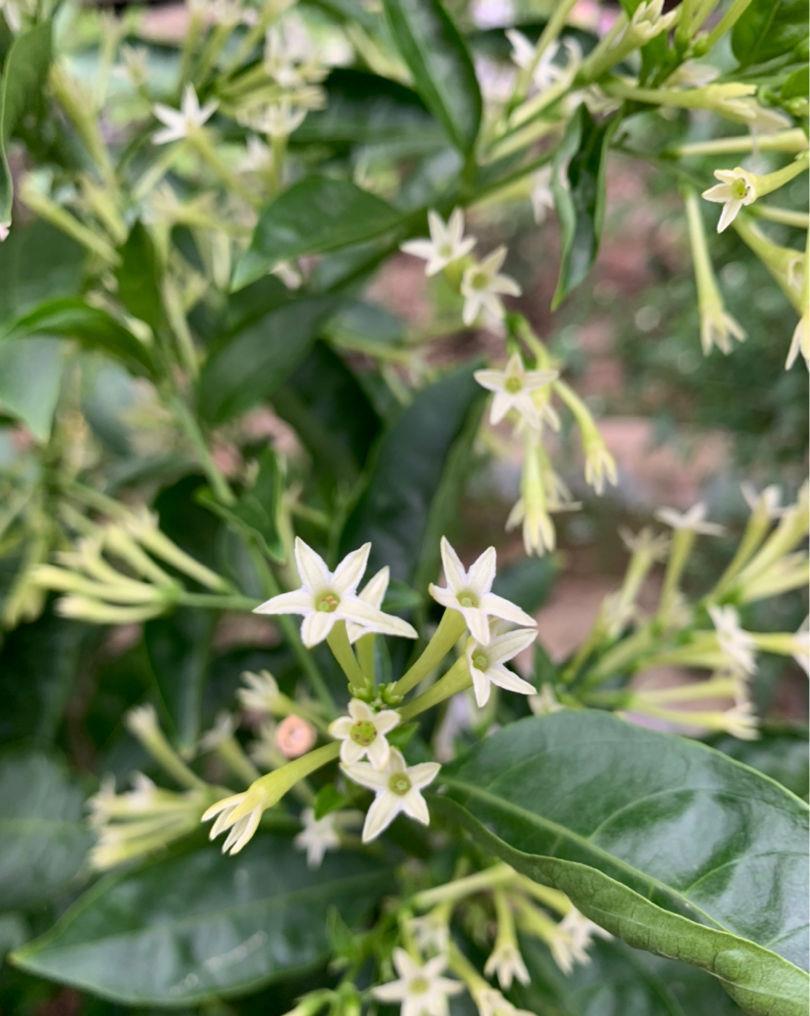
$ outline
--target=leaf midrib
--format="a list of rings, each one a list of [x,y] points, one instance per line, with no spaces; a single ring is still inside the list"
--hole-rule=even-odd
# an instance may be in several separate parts
[[[657,888],[667,896],[682,901],[686,909],[702,916],[710,925],[739,937],[732,929],[726,926],[696,905],[677,890],[593,843],[590,839],[552,820],[539,815],[471,784],[459,782],[450,778],[444,778],[443,783],[480,799],[494,804],[526,819],[532,824],[544,830],[554,833],[563,840],[568,840],[599,857],[651,887]]]

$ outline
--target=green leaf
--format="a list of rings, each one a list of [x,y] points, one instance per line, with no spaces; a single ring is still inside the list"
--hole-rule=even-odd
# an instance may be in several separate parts
[[[35,220],[29,224],[15,226],[6,240],[0,246],[0,321],[4,324],[46,299],[74,294],[79,288],[83,267],[82,248],[64,233],[42,220]]]
[[[436,573],[439,539],[457,508],[459,489],[463,480],[471,442],[480,418],[483,392],[472,378],[474,366],[467,366],[449,374],[418,392],[381,438],[364,489],[346,522],[340,539],[341,555],[366,541],[372,541],[369,569],[373,571],[387,564],[393,577],[421,589]]]
[[[547,1016],[684,1016],[733,1016],[741,1011],[723,991],[715,979],[701,971],[682,963],[661,958],[629,947],[618,940],[605,941],[597,939],[588,947],[588,963],[577,966],[571,975],[565,975],[555,964],[547,947],[535,938],[522,938],[520,948],[530,976],[529,984],[512,989],[511,998],[516,1005]]]
[[[319,870],[313,871],[291,841],[260,833],[237,858],[225,857],[212,844],[103,881],[84,895],[47,934],[11,954],[14,963],[32,973],[78,987],[128,1005],[187,1005],[255,990],[258,986],[323,965],[331,957],[326,916],[335,909],[352,928],[359,928],[391,883],[391,869],[363,854],[328,854]]]
[[[774,728],[766,724],[760,731],[760,737],[753,741],[744,741],[728,735],[718,736],[710,741],[712,747],[765,774],[798,796],[806,800],[810,792],[810,774],[808,770],[808,728]]]
[[[552,310],[586,277],[597,255],[601,233],[604,210],[604,173],[609,140],[619,121],[615,118],[598,125],[583,104],[571,120],[555,156],[552,183],[562,237],[562,252],[559,276],[552,303]]]
[[[161,700],[176,732],[177,745],[181,752],[192,751],[200,734],[201,711],[215,616],[212,612],[181,608],[168,616],[147,621],[143,630],[144,642]]]
[[[0,81],[0,225],[11,224],[13,193],[13,182],[7,157],[7,145],[20,119],[30,106],[32,98],[42,93],[51,59],[51,22],[44,22],[16,36],[5,60]]]
[[[92,306],[77,298],[59,298],[46,301],[14,321],[0,335],[0,345],[11,339],[54,336],[76,340],[85,348],[104,353],[124,364],[131,373],[153,377],[156,373],[152,356],[148,348],[106,311]]]
[[[162,270],[154,243],[147,229],[140,221],[136,221],[132,227],[126,241],[120,249],[120,262],[116,270],[119,297],[125,309],[136,318],[147,323],[155,333],[161,328],[164,320],[164,312],[161,291]]]
[[[381,421],[358,378],[344,360],[324,342],[317,342],[283,388],[278,390],[273,398],[274,407],[295,429],[302,442],[311,453],[318,480],[345,484],[355,479],[364,465],[380,429]]]
[[[482,105],[481,95],[473,64],[465,42],[440,0],[384,0],[384,7],[394,40],[413,77],[415,85],[427,106],[444,127],[453,144],[467,156],[471,153],[477,139],[481,121]]]
[[[445,810],[493,852],[529,876],[563,890],[583,913],[633,946],[703,967],[716,976],[743,1010],[759,1016],[798,1016],[806,1011],[808,978],[796,965],[807,959],[807,806],[767,778],[700,743],[648,731],[601,712],[567,710],[549,716],[522,720],[495,734],[443,772]]]
[[[753,0],[733,28],[731,35],[731,44],[734,55],[742,66],[761,63],[794,50],[807,40],[808,18],[807,5],[801,0]]]
[[[2,646],[2,666],[0,670],[0,742],[23,736],[39,744],[50,744],[56,736],[66,705],[79,670],[81,644],[87,629],[76,622],[58,618],[46,613],[33,622],[20,625],[5,635]]]
[[[28,907],[47,902],[75,881],[81,869],[91,838],[84,816],[84,795],[59,762],[50,757],[27,750],[9,750],[0,755],[0,901],[0,911]]]
[[[333,251],[375,238],[401,225],[401,213],[376,196],[363,190],[348,180],[313,175],[300,180],[275,198],[261,212],[248,249],[236,265],[232,288],[237,291],[270,271],[282,261],[302,256]]]
[[[322,324],[337,306],[337,297],[305,297],[271,308],[267,313],[242,325],[222,340],[206,362],[198,381],[198,404],[201,415],[210,423],[220,423],[271,397],[308,353]]]
[[[196,500],[215,513],[240,534],[256,541],[264,553],[278,561],[284,561],[285,553],[279,529],[278,515],[284,487],[282,470],[278,458],[272,448],[267,447],[258,458],[258,470],[253,487],[240,495],[235,504],[225,505],[217,501],[210,489],[204,488],[196,493]]]
[[[7,341],[0,343],[0,410],[4,410],[22,421],[39,441],[44,442],[48,439],[59,395],[64,362],[63,351],[59,342],[47,339]]]

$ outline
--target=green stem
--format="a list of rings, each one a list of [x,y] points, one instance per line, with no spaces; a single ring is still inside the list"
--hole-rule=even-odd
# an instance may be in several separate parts
[[[349,682],[349,690],[352,695],[362,695],[369,691],[369,682],[358,662],[353,649],[348,639],[345,622],[341,620],[334,624],[327,638],[328,645]]]
[[[418,658],[396,683],[393,689],[394,693],[401,696],[405,695],[436,669],[461,636],[466,627],[463,617],[457,611],[446,609],[434,634]]]
[[[745,12],[753,0],[733,0],[722,16],[703,41],[704,52],[711,50],[718,41],[729,31]]]
[[[403,721],[409,720],[419,715],[469,687],[471,682],[466,659],[461,658],[431,687],[425,692],[398,710]]]
[[[177,421],[196,451],[200,466],[206,474],[216,498],[224,505],[231,505],[235,502],[235,498],[225,478],[211,455],[204,437],[195,418],[180,395],[169,395],[166,400],[169,407],[173,412]]]
[[[412,900],[413,907],[420,910],[429,910],[441,904],[454,903],[471,895],[516,882],[519,877],[517,872],[507,864],[500,863],[481,871],[449,882],[435,888],[417,893]]]

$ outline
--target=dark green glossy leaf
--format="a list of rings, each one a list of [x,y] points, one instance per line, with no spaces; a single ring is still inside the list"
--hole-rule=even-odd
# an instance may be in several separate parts
[[[0,910],[28,907],[48,901],[75,881],[82,867],[91,836],[84,818],[84,795],[59,762],[50,757],[27,750],[8,750],[0,758]]]
[[[792,51],[806,41],[808,32],[808,16],[807,5],[801,0],[753,0],[733,28],[731,36],[732,51],[741,65],[745,66],[766,61]]]
[[[134,317],[147,323],[155,333],[161,327],[164,317],[161,289],[162,271],[153,241],[147,229],[140,221],[136,221],[132,227],[126,241],[119,251],[120,261],[116,271],[119,297],[123,305]]]
[[[46,441],[50,434],[53,417],[58,400],[64,363],[62,344],[55,340],[45,339],[7,341],[0,344],[0,410],[4,410],[22,421],[39,441]]]
[[[274,308],[225,337],[208,359],[200,375],[198,387],[198,402],[201,415],[211,423],[220,423],[271,397],[304,358],[311,347],[321,325],[337,305],[336,298],[325,296],[299,299]]]
[[[340,148],[362,145],[400,154],[429,150],[445,143],[444,133],[428,112],[417,94],[401,84],[368,72],[347,68],[336,68],[330,74],[324,85],[328,96],[326,108],[311,112],[291,139],[291,144],[328,144]]]
[[[267,983],[316,967],[329,959],[327,915],[335,909],[352,928],[362,923],[390,884],[391,870],[363,854],[328,854],[321,868],[313,871],[290,840],[259,833],[237,858],[225,857],[210,843],[190,852],[105,880],[84,895],[46,935],[13,953],[14,962],[26,970],[131,1005],[180,1005],[247,992]]]
[[[233,529],[257,543],[264,553],[278,561],[283,561],[285,553],[278,526],[278,515],[283,488],[283,476],[280,463],[272,448],[265,448],[258,460],[258,470],[252,488],[241,493],[234,504],[225,505],[218,502],[210,489],[204,488],[195,495],[199,502],[212,510],[229,524]]]
[[[326,335],[337,344],[360,349],[377,345],[396,345],[404,340],[406,333],[405,322],[383,306],[359,300],[348,301],[329,322],[325,330]]]
[[[753,741],[743,741],[726,734],[710,741],[712,746],[735,759],[769,776],[798,796],[806,800],[810,794],[810,774],[808,770],[808,732],[806,728],[772,728],[765,724],[758,739]]]
[[[567,977],[555,964],[548,949],[536,939],[523,938],[521,942],[521,950],[530,975],[530,984],[516,987],[511,994],[513,1001],[521,1007],[546,1016],[732,1016],[741,1012],[715,980],[705,973],[685,964],[661,958],[629,947],[619,940],[605,941],[596,939],[588,949],[589,963],[577,966]]]
[[[311,453],[319,482],[328,478],[330,485],[336,482],[345,484],[355,479],[365,463],[371,448],[379,433],[381,421],[356,375],[340,356],[323,341],[314,345],[305,359],[291,377],[289,383],[275,393],[273,400],[275,408],[295,429],[302,442]]]
[[[55,336],[76,340],[84,347],[110,356],[125,365],[130,372],[142,375],[153,376],[155,372],[152,356],[148,348],[106,311],[92,306],[77,298],[59,298],[44,302],[9,325],[0,336],[0,343],[10,339]]]
[[[42,744],[52,743],[57,733],[79,667],[81,643],[86,633],[85,627],[75,622],[60,619],[46,613],[34,622],[20,625],[4,637],[0,673],[0,742],[7,742],[16,737]]]
[[[465,154],[471,153],[477,139],[481,120],[482,101],[474,67],[467,47],[457,28],[439,0],[384,0],[384,7],[395,42],[413,77],[415,86],[428,107],[442,124],[453,143]]]
[[[169,616],[150,620],[144,625],[143,637],[160,698],[175,731],[177,744],[181,751],[193,750],[200,732],[201,711],[215,616],[212,612],[190,609],[179,609]]]
[[[611,135],[619,120],[614,119],[598,125],[585,106],[581,105],[569,124],[555,156],[552,178],[555,203],[562,235],[562,248],[560,272],[552,303],[552,310],[586,277],[597,255],[600,240],[604,207],[604,175],[607,149]]]
[[[779,785],[702,744],[637,728],[607,713],[566,710],[549,716],[522,720],[493,735],[441,775],[450,799],[443,807],[495,853],[531,877],[562,889],[585,914],[633,946],[701,966],[716,975],[743,1010],[761,1016],[797,1016],[805,1011],[808,976],[794,964],[807,962],[807,806]]]
[[[473,367],[463,367],[419,391],[380,440],[368,478],[360,498],[346,521],[340,543],[342,554],[368,540],[373,543],[369,567],[372,571],[387,564],[391,567],[391,576],[421,588],[435,575],[439,540],[457,507],[459,489],[463,479],[460,463],[466,460],[482,406],[482,391],[472,378]]]
[[[74,294],[79,287],[82,271],[82,248],[63,233],[40,219],[24,226],[15,226],[0,247],[0,322],[5,323],[44,300]]]
[[[401,214],[381,199],[347,180],[320,176],[310,176],[296,183],[273,200],[261,213],[248,249],[236,265],[232,289],[240,289],[271,270],[282,261],[302,256],[333,251],[374,238],[390,231],[401,223]]]
[[[0,84],[0,225],[8,225],[11,221],[13,194],[13,182],[7,158],[6,146],[20,119],[30,106],[32,98],[41,94],[51,60],[51,22],[44,22],[17,35],[4,62]]]

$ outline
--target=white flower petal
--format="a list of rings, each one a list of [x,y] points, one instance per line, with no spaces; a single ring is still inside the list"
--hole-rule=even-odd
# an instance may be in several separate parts
[[[371,547],[371,543],[367,543],[348,554],[337,567],[333,575],[331,585],[339,595],[354,593],[365,571],[369,554]]]
[[[315,611],[304,617],[301,627],[301,637],[305,646],[311,647],[324,641],[330,633],[333,626],[338,618],[335,613]]]
[[[442,536],[440,543],[440,549],[445,578],[448,586],[452,591],[457,591],[465,586],[467,582],[467,574],[458,556],[446,537]]]
[[[367,813],[362,833],[362,842],[367,843],[374,839],[384,831],[398,815],[402,807],[401,803],[403,799],[389,792],[385,791],[376,796]]]
[[[482,599],[482,609],[499,618],[516,624],[536,626],[536,620],[516,605],[496,594],[489,592]]]
[[[296,537],[294,545],[294,553],[298,574],[303,586],[310,590],[318,591],[329,586],[331,579],[331,575],[323,559],[307,544],[300,537]]]
[[[254,613],[271,615],[288,614],[306,614],[313,610],[313,604],[312,595],[300,589],[276,595],[253,609]]]

